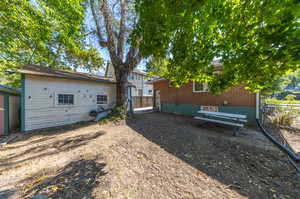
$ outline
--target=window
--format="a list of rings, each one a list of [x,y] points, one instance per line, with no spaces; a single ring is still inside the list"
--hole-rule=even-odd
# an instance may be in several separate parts
[[[208,85],[205,83],[197,82],[193,82],[193,92],[208,92],[209,90]]]
[[[74,105],[74,95],[72,94],[58,94],[58,105]]]
[[[131,72],[128,76],[128,80],[134,80],[134,76]]]
[[[151,95],[152,95],[152,90],[148,90],[148,94]]]
[[[97,104],[107,104],[108,100],[107,99],[107,95],[97,95]]]

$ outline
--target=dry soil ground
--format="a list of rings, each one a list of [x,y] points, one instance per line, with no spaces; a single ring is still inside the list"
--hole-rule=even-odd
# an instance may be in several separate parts
[[[137,116],[119,125],[112,124],[102,125],[91,123],[35,132],[23,135],[0,149],[0,198],[33,198],[37,199],[50,198],[68,198],[72,199],[93,198],[126,198],[139,199],[190,198],[235,199],[239,198],[260,199],[296,199],[300,198],[300,177],[289,164],[285,155],[276,149],[258,133],[252,130],[247,130],[241,135],[237,137],[231,137],[232,129],[224,126],[205,125],[199,128],[199,122],[187,117],[159,113],[138,114]]]

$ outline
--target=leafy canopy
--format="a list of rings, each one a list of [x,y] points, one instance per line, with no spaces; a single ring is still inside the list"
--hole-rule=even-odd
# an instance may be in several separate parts
[[[68,69],[75,69],[78,67],[85,67],[90,70],[101,67],[104,62],[97,50],[91,46],[87,45],[85,38],[87,33],[83,25],[85,16],[83,0],[0,0],[0,71],[15,71],[20,65],[33,63],[34,64],[39,64],[55,68]]]
[[[155,60],[165,59],[165,61],[153,61],[157,63],[168,63],[161,66],[153,64],[154,71],[160,71],[161,75],[170,80],[178,86],[189,81],[209,82],[210,90],[215,93],[220,92],[240,83],[246,83],[248,89],[255,92],[271,85],[277,77],[296,70],[300,65],[300,3],[296,0],[187,0],[137,0],[136,6],[140,20],[136,35],[143,38],[141,45],[142,54]],[[212,63],[215,59],[219,59],[223,66],[223,71],[216,76]]]

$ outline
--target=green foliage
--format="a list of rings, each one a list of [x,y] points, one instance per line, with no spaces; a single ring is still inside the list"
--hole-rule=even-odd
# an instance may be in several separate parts
[[[300,100],[279,100],[275,98],[268,98],[264,100],[264,103],[269,104],[300,104]]]
[[[67,69],[75,69],[78,67],[86,67],[90,69],[101,67],[103,62],[97,50],[91,46],[87,45],[85,39],[87,33],[83,25],[85,14],[84,9],[83,0],[35,0],[31,1],[25,0],[2,0],[0,3],[0,66],[1,76],[8,77],[2,73],[5,71],[15,71],[22,65],[31,63],[38,64],[54,68]],[[15,78],[11,78],[10,82]]]
[[[118,122],[122,120],[126,119],[126,108],[125,110],[124,106],[115,106],[111,111],[111,113],[105,118],[99,121],[99,124],[105,124],[109,122]]]
[[[212,92],[217,93],[244,82],[251,91],[257,91],[272,85],[275,79],[291,71],[295,71],[300,65],[300,26],[300,5],[299,1],[292,0],[195,0],[175,1],[171,0],[138,0],[136,8],[141,19],[138,28],[135,32],[135,37],[142,36],[141,49],[144,56],[166,59],[168,63],[160,74],[178,85],[191,81],[208,82]],[[213,73],[215,69],[211,61],[219,57],[224,69],[217,76]]]
[[[282,92],[285,87],[286,89],[286,87],[290,82],[287,76],[286,75],[281,77],[280,77],[273,81],[273,83],[269,86],[263,89],[262,92],[265,95],[273,95],[271,94]]]
[[[290,84],[295,87],[298,86],[300,86],[300,69],[298,70],[293,73],[287,75],[288,81],[289,79],[289,84]]]
[[[295,95],[288,95],[284,98],[289,101],[294,101],[296,97]]]
[[[289,85],[291,85],[295,87],[299,85],[300,83],[300,70],[296,70],[295,72],[276,78],[271,85],[263,89],[262,92],[265,95],[271,95],[275,93],[279,93],[283,91],[283,89],[287,87]]]

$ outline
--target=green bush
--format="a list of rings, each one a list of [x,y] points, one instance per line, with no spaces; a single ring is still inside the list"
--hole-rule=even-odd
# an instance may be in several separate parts
[[[277,98],[281,100],[283,100],[287,97],[286,96],[293,94],[293,92],[289,91],[284,91],[282,92],[277,94]]]
[[[300,100],[279,100],[275,98],[268,98],[263,101],[267,104],[300,104]]]
[[[296,97],[295,95],[290,94],[286,96],[285,99],[289,101],[294,101]]]
[[[126,108],[125,108],[122,106],[115,106],[108,115],[107,117],[99,121],[99,124],[105,124],[109,122],[118,122],[122,120],[126,119],[126,112],[127,114]]]

